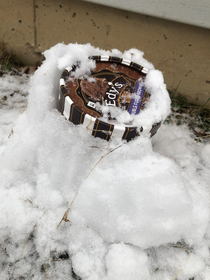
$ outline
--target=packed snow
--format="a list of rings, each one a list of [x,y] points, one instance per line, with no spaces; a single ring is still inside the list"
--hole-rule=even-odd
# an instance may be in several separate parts
[[[145,83],[151,97],[146,107],[135,121],[139,124],[149,126],[153,123],[163,121],[170,112],[170,102],[161,71],[155,70],[153,65],[144,59],[143,53],[135,48],[122,53],[118,50],[106,51],[88,45],[70,44],[58,44],[44,53],[45,60],[28,82],[27,76],[17,76],[5,75],[0,78],[0,207],[0,279],[50,279],[115,280],[205,280],[210,279],[210,194],[210,144],[195,141],[187,127],[173,124],[163,124],[152,140],[148,135],[141,136],[129,142],[116,139],[107,142],[101,139],[92,137],[90,132],[82,126],[76,126],[66,120],[57,109],[58,105],[59,79],[64,68],[81,61],[77,75],[90,72],[94,67],[94,62],[87,59],[91,55],[109,55],[118,56],[134,61],[150,70]]]

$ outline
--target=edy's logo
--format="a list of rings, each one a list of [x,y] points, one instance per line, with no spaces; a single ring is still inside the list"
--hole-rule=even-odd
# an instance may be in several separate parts
[[[77,89],[77,94],[78,98],[82,100],[82,104],[87,108],[95,111],[97,101],[106,106],[119,107],[124,110],[126,110],[131,114],[138,114],[140,110],[144,94],[144,85],[142,81],[133,79],[125,74],[121,73],[114,73],[108,70],[103,69],[102,71],[96,72],[92,74],[92,79],[85,78],[79,81],[79,85]]]
[[[131,84],[125,77],[121,76],[120,76],[109,82],[108,83],[109,87],[104,97],[104,102],[106,106],[119,106],[120,100],[123,96],[125,94],[126,96],[130,95],[130,99],[132,94],[132,93],[126,91],[126,88],[130,86]]]

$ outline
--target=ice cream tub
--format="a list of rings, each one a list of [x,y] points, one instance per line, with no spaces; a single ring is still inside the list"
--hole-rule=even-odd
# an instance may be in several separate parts
[[[88,59],[94,60],[96,67],[88,75],[85,73],[79,77],[75,78],[74,73],[79,66],[79,62],[75,65],[70,66],[65,68],[60,79],[60,91],[59,96],[60,110],[65,118],[76,125],[82,125],[91,132],[94,137],[99,137],[106,140],[109,140],[114,137],[119,137],[128,141],[140,135],[145,132],[143,126],[139,127],[132,125],[132,122],[119,123],[111,113],[116,107],[116,110],[126,111],[133,116],[140,114],[150,97],[150,94],[145,90],[144,81],[148,71],[145,67],[131,61],[119,57],[107,56],[92,56]],[[146,132],[152,136],[156,133],[161,123],[156,123]],[[104,108],[109,109],[105,119],[104,114]]]

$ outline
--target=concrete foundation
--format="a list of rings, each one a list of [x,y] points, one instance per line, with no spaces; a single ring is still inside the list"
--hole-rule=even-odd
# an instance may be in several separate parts
[[[143,51],[147,60],[153,63],[155,67],[164,73],[165,82],[169,90],[174,90],[181,81],[177,91],[187,97],[189,101],[192,101],[198,104],[204,104],[210,97],[210,29],[202,28],[175,22],[160,19],[153,17],[125,11],[77,0],[10,0],[0,3],[0,39],[6,46],[8,52],[14,55],[23,63],[27,65],[34,65],[39,63],[43,59],[42,52],[56,44],[62,42],[66,44],[71,43],[78,43],[82,44],[89,43],[92,45],[106,50],[116,48],[122,51],[127,50],[133,47]],[[210,109],[210,101],[207,105]]]

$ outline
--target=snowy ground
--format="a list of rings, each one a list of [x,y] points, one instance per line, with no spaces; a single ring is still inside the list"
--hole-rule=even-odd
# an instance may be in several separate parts
[[[126,144],[119,139],[109,142],[91,137],[89,132],[66,121],[56,109],[60,74],[65,66],[79,56],[85,63],[81,66],[88,65],[85,56],[101,52],[88,45],[84,46],[59,44],[45,53],[46,60],[31,78],[30,83],[27,76],[14,76],[6,75],[0,78],[0,279],[34,279],[131,280],[189,280],[210,280],[210,188],[209,184],[210,174],[210,143],[197,143],[186,126],[163,125],[153,139],[141,137]],[[149,81],[153,95],[152,100],[142,118],[136,121],[141,123],[147,119],[148,123],[166,117],[168,103],[160,73],[155,71]],[[133,57],[127,52],[123,54],[114,49],[113,53],[135,61],[152,70],[153,66],[143,59],[141,52],[132,49]],[[102,160],[95,166],[103,155]]]

